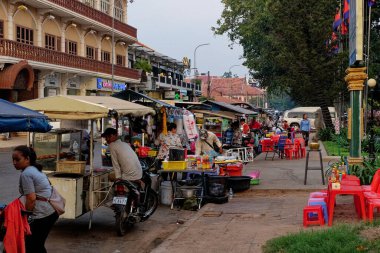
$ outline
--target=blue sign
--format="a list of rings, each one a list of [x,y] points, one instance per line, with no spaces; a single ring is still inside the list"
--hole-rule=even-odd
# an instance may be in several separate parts
[[[102,90],[106,89],[108,90],[112,90],[112,81],[110,80],[106,80],[101,78],[97,78],[97,88],[98,90]],[[116,83],[114,82],[113,86],[113,90],[121,91],[126,89],[126,84],[124,83]]]

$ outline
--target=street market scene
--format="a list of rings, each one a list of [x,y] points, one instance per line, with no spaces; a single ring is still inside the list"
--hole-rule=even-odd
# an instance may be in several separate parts
[[[85,252],[113,253],[132,252],[282,252],[380,252],[380,95],[377,50],[380,46],[380,9],[376,0],[303,1],[298,0],[288,3],[278,0],[213,0],[188,2],[168,0],[46,0],[26,1],[0,0],[0,253]],[[179,14],[183,8],[189,17]]]

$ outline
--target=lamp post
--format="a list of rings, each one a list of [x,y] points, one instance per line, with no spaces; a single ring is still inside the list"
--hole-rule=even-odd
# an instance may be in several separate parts
[[[230,99],[232,102],[232,80],[230,80],[230,85],[229,83],[230,88],[229,86],[230,90]],[[230,65],[229,72],[227,73],[231,73],[231,77],[229,78],[232,78],[232,74],[231,70],[233,67],[242,66],[238,64],[236,64],[231,66]]]
[[[196,52],[199,47],[203,46],[210,45],[210,43],[204,43],[202,44],[201,44],[197,46],[196,47],[194,50],[194,66],[193,64],[194,68],[194,75],[196,78],[197,74],[196,59]]]
[[[376,80],[371,78],[367,82],[368,87],[370,88],[371,96],[371,104],[370,102],[371,108],[371,123],[369,124],[370,128],[369,133],[370,133],[369,146],[369,158],[371,162],[375,162],[374,161],[376,157],[375,155],[374,134],[373,128],[374,124],[373,105],[374,89],[376,85]]]

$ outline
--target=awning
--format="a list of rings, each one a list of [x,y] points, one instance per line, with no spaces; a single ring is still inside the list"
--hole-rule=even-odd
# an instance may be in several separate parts
[[[47,116],[29,109],[5,100],[0,99],[0,133],[7,132],[47,132],[53,127],[49,125],[47,120]]]
[[[158,104],[160,108],[162,106],[169,108],[173,108],[176,107],[172,105],[156,99],[150,97],[144,94],[138,93],[134,91],[129,89],[130,90],[125,90],[112,95],[112,97],[114,97],[128,101],[132,102],[143,103],[152,103],[157,104],[153,106],[156,107],[157,107]]]
[[[236,118],[235,113],[226,111],[216,111],[198,110],[192,110],[193,113],[200,113],[213,116],[225,118],[232,120],[234,120]]]
[[[252,115],[256,115],[259,113],[249,110],[245,109],[241,107],[232,105],[227,103],[208,100],[206,101],[203,102],[203,103],[211,105],[214,107],[217,107],[221,109],[219,110],[230,111],[234,112],[238,114]]]
[[[48,97],[20,102],[19,105],[24,106],[32,110],[41,111],[50,118],[55,119],[83,120],[100,118],[109,116],[110,113],[116,112],[120,116],[124,115],[137,116],[142,116],[148,114],[155,114],[155,111],[151,108],[112,97],[98,96],[51,96],[53,97]]]

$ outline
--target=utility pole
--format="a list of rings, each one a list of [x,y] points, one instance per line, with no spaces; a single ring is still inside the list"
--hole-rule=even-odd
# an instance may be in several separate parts
[[[208,71],[208,75],[207,86],[208,84],[207,89],[207,97],[210,98],[211,96],[211,82],[210,75],[210,71]]]

